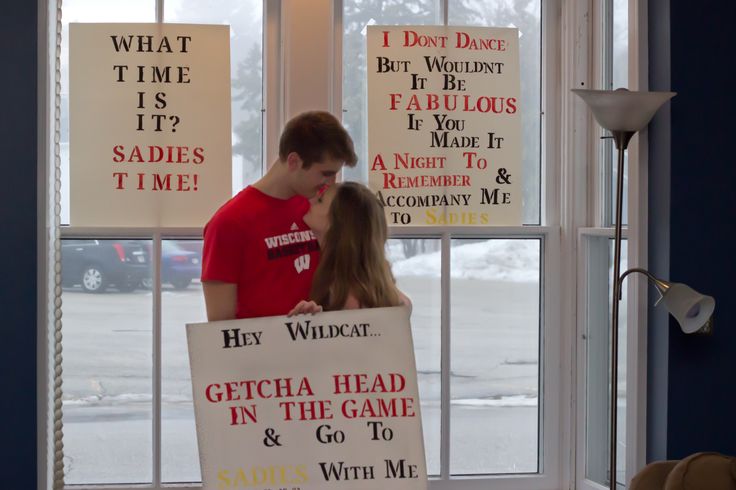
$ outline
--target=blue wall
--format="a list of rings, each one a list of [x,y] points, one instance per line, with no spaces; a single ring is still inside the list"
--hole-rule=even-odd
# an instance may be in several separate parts
[[[715,333],[710,337],[687,336],[680,332],[674,320],[669,318],[669,328],[650,322],[650,406],[655,407],[650,413],[649,446],[651,459],[677,459],[698,451],[718,451],[736,455],[736,310],[731,299],[736,268],[736,235],[733,224],[736,213],[736,159],[731,145],[736,139],[736,104],[735,79],[729,75],[734,42],[732,22],[736,19],[736,4],[732,2],[710,2],[694,7],[689,3],[658,0],[650,3],[650,26],[665,23],[669,15],[669,72],[671,89],[679,94],[671,102],[670,138],[660,136],[649,142],[655,164],[650,179],[650,198],[669,198],[669,230],[654,229],[658,221],[667,221],[661,206],[650,209],[651,258],[669,254],[669,279],[684,283],[717,299]],[[664,69],[661,65],[652,70],[652,88],[666,89]],[[649,58],[666,56],[666,43],[654,36]],[[669,169],[657,165],[668,152],[672,161]],[[666,412],[661,409],[663,393],[666,397]],[[663,355],[652,342],[665,346]]]
[[[669,374],[669,417],[668,454],[675,459],[699,450],[714,450],[736,455],[736,310],[730,296],[734,290],[733,276],[736,272],[736,233],[734,229],[736,202],[733,186],[736,181],[736,161],[733,144],[736,139],[736,95],[731,66],[734,41],[732,24],[736,18],[736,4],[732,2],[706,2],[695,8],[688,2],[671,2],[671,33],[679,33],[671,39],[671,87],[680,94],[672,105],[671,176],[671,239],[670,243],[671,277],[715,296],[717,303],[715,333],[711,338],[693,338],[676,331],[670,335]]]
[[[36,331],[37,299],[36,288],[37,260],[37,55],[37,6],[35,1],[17,1],[4,6],[0,21],[0,56],[3,66],[0,78],[0,148],[0,226],[3,232],[0,248],[3,276],[0,286],[0,305],[2,309],[2,328],[0,360],[0,413],[3,456],[0,460],[1,487],[11,489],[30,489],[36,487],[36,411]]]

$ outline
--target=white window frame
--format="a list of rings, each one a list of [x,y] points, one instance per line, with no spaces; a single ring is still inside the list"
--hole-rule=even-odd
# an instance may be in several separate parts
[[[162,404],[162,291],[160,258],[163,240],[202,240],[202,229],[197,227],[85,227],[63,226],[59,231],[60,239],[91,238],[99,239],[114,238],[151,240],[152,309],[152,484],[137,484],[64,485],[64,489],[73,490],[193,490],[202,488],[200,483],[171,484],[162,482],[161,426]],[[53,279],[42,276],[39,271],[38,292],[44,303],[39,302],[38,343],[39,360],[43,359],[43,364],[39,364],[38,386],[39,398],[39,448],[46,448],[38,454],[38,489],[45,490],[53,487],[53,467],[53,396],[49,386],[54,382],[48,343],[54,338],[49,326],[53,321],[48,311],[50,298],[48,282]],[[39,195],[44,197],[43,203],[39,205],[39,223],[53,223],[53,214],[49,217],[46,207],[53,207],[53,187],[47,179],[54,166],[53,150],[49,155],[49,148],[53,148],[54,130],[54,87],[50,85],[54,76],[48,77],[55,65],[54,50],[44,44],[39,51],[39,65],[44,64],[39,73],[39,118],[43,125],[39,130],[39,145],[45,146],[39,154]],[[264,31],[263,36],[263,67],[264,79],[281,80],[281,52],[279,47],[280,25],[280,2],[263,0]],[[264,150],[278,147],[278,136],[283,119],[283,97],[282,84],[278,84],[276,90],[267,90],[264,82],[263,96],[264,126]],[[52,0],[37,0],[39,11],[39,42],[47,43],[56,36],[55,26],[50,26],[51,18],[56,19],[56,2]],[[39,236],[39,264],[44,264],[51,252],[47,239],[48,232],[44,230]],[[164,18],[164,0],[150,0],[155,10],[155,22],[162,22]],[[262,171],[266,172],[268,159],[274,155],[263,150]],[[54,263],[48,263],[49,269],[53,271]]]
[[[576,488],[583,490],[604,490],[608,488],[586,478],[586,387],[587,381],[585,323],[589,302],[587,297],[589,273],[586,260],[592,238],[599,237],[614,238],[614,230],[608,218],[612,204],[610,180],[604,177],[612,171],[600,157],[601,137],[603,133],[588,113],[590,132],[586,154],[592,171],[589,177],[589,208],[592,212],[577,230],[578,253],[576,360],[576,407]],[[625,382],[626,408],[624,478],[627,483],[646,463],[646,365],[647,283],[631,277],[624,285],[628,299],[626,315],[627,329],[626,345],[619,348],[626,351],[626,379],[619,378],[619,385]],[[626,241],[628,267],[647,267],[648,187],[648,157],[647,134],[646,129],[639,132],[632,140],[627,151],[628,165],[628,219],[623,230],[623,237]],[[648,90],[647,2],[643,0],[628,0],[628,90]],[[602,48],[605,32],[588,28],[589,44],[593,52],[586,57],[590,60],[588,71],[593,88],[600,87],[605,62]],[[586,17],[589,23],[601,26],[609,13],[600,8],[603,2],[588,3]],[[598,277],[598,281],[607,281],[606,277]],[[608,445],[607,437],[602,443]]]
[[[441,377],[441,425],[440,478],[430,478],[430,490],[461,489],[484,489],[543,490],[567,487],[569,472],[563,471],[570,463],[570,444],[563,436],[564,427],[570,425],[563,409],[563,396],[571,393],[571,379],[564,374],[571,372],[572,365],[563,354],[565,338],[571,338],[572,332],[565,333],[563,325],[572,325],[572,322],[561,322],[560,305],[571,288],[549,286],[549,278],[561,277],[559,214],[556,210],[559,197],[557,182],[559,162],[558,144],[561,129],[557,125],[559,110],[558,96],[560,92],[559,77],[559,18],[563,0],[543,0],[542,5],[542,138],[542,202],[539,226],[497,227],[413,227],[389,226],[392,238],[439,238],[441,242]],[[506,239],[511,238],[540,238],[541,263],[540,339],[540,411],[539,430],[542,443],[539,448],[539,474],[450,476],[450,338],[450,241],[456,238]],[[320,5],[331,6],[335,29],[333,53],[342,53],[342,0],[320,0]],[[342,93],[335,89],[330,107],[336,115],[342,112]],[[448,0],[440,0],[441,21],[446,25],[448,16]],[[337,64],[333,59],[334,72],[341,78]],[[292,0],[288,7],[298,9],[300,5]],[[310,2],[310,10],[316,7]]]
[[[585,480],[584,441],[585,374],[584,353],[580,340],[584,327],[584,237],[613,234],[597,220],[600,188],[595,183],[596,170],[588,168],[588,162],[596,162],[597,129],[585,106],[568,91],[571,87],[593,87],[595,62],[593,18],[594,0],[543,0],[542,59],[542,187],[541,226],[497,227],[488,229],[431,227],[425,228],[391,227],[391,235],[442,239],[442,320],[442,425],[441,478],[430,480],[430,489],[596,489],[601,487]],[[450,311],[449,248],[451,238],[479,238],[539,238],[542,244],[541,353],[541,418],[538,430],[543,431],[539,474],[462,477],[449,477],[449,395]],[[286,22],[306,8],[303,0],[264,0],[264,171],[276,158],[278,133],[286,119],[305,107],[321,108],[341,114],[342,0],[309,0],[309,10],[332,26],[311,51],[328,54],[323,63],[327,70],[315,70],[309,83],[328,88],[318,97],[321,107],[314,107],[314,94],[307,91],[296,61],[290,58],[288,46],[298,45],[309,30],[293,31]],[[63,228],[62,237],[124,237],[153,239],[153,360],[153,483],[149,485],[67,485],[68,489],[199,489],[199,484],[161,484],[161,273],[159,259],[162,239],[201,239],[199,228]],[[646,285],[632,279],[626,283],[629,295],[628,326],[636,335],[628,335],[627,356],[627,481],[645,462],[646,345],[646,305]],[[646,267],[646,217],[646,133],[640,133],[632,142],[628,153],[631,172],[629,178],[629,209],[638,211],[629,215],[629,262]],[[38,289],[44,304],[39,304],[39,448],[50,448],[48,387],[53,378],[47,367],[49,334],[47,278],[40,273]],[[630,0],[629,76],[631,89],[646,89],[646,1]],[[39,72],[39,111],[45,128],[38,128],[45,155],[53,138],[53,89],[49,100],[47,66]],[[39,489],[50,488],[52,455],[51,450],[38,450]],[[53,1],[39,0],[39,42],[47,43],[48,28],[45,14]],[[39,183],[44,206],[39,206],[39,223],[47,223],[47,182]],[[39,264],[49,256],[49,247],[43,234],[39,234]],[[47,175],[53,167],[53,155],[46,157],[39,175]],[[156,0],[157,20],[162,18],[164,0]],[[449,0],[440,0],[445,20]],[[40,50],[47,65],[53,53]]]

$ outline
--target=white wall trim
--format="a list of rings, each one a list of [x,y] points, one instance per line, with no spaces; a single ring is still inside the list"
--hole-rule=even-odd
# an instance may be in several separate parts
[[[37,242],[37,277],[36,281],[37,303],[36,329],[37,341],[36,357],[37,375],[36,397],[37,421],[36,425],[37,445],[37,489],[42,490],[50,489],[53,462],[52,451],[53,445],[49,437],[53,411],[50,399],[50,374],[49,363],[50,359],[49,340],[49,270],[49,239],[50,235],[49,202],[49,150],[52,144],[49,108],[53,106],[50,99],[50,95],[49,8],[48,0],[37,0],[37,37],[38,41],[37,60]]]
[[[593,4],[590,0],[564,2],[562,17],[562,116],[563,132],[561,136],[561,176],[560,180],[562,247],[562,284],[575,285],[563,305],[563,320],[575,326],[575,335],[570,341],[572,369],[570,375],[574,393],[570,398],[570,428],[569,435],[574,456],[571,460],[573,478],[569,488],[581,488],[585,478],[585,391],[582,382],[584,352],[581,348],[581,336],[585,330],[585,316],[581,314],[584,297],[580,290],[580,269],[581,251],[578,245],[578,229],[588,225],[590,201],[589,190],[590,177],[589,164],[592,158],[591,129],[592,118],[583,102],[568,89],[575,88],[591,88],[592,74],[591,62]]]
[[[263,131],[263,156],[262,169],[264,175],[268,168],[278,157],[278,143],[280,133],[285,121],[284,112],[284,83],[282,65],[284,57],[283,47],[281,43],[281,1],[263,0],[263,9],[264,23],[262,47],[263,53],[263,72],[262,113],[264,118]]]
[[[647,336],[648,282],[640,277],[630,277],[624,286],[628,288],[627,295],[629,299],[627,314],[627,352],[626,461],[626,483],[646,464],[647,362]],[[630,240],[628,240],[628,266],[648,268],[648,133],[646,128],[634,138],[628,152],[629,177],[628,208],[628,225]],[[648,90],[648,10],[646,0],[628,0],[629,20],[629,86],[631,90]]]
[[[283,51],[284,112],[287,119],[307,110],[331,110],[331,96],[330,89],[333,84],[332,62],[334,37],[332,0],[311,0],[307,2],[300,0],[281,0],[281,28]],[[291,56],[296,51],[300,52],[299,56]],[[304,49],[308,44],[310,49]]]

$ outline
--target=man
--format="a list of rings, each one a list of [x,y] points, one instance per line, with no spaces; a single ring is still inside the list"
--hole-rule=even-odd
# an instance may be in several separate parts
[[[318,246],[315,236],[302,220],[309,207],[308,199],[314,197],[324,186],[334,182],[343,165],[353,166],[358,162],[352,140],[338,120],[328,112],[314,111],[300,114],[289,121],[283,131],[279,143],[279,156],[265,176],[233,197],[216,212],[204,229],[204,240],[202,281],[208,320],[213,321],[242,318],[283,315],[290,311],[299,301],[307,298],[319,256]]]

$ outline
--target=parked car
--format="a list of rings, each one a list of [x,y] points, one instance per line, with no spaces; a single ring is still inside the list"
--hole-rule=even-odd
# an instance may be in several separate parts
[[[162,284],[170,284],[177,290],[185,289],[191,284],[192,280],[199,277],[201,272],[201,252],[184,248],[183,242],[168,240],[162,240],[162,247],[161,270]],[[149,276],[140,281],[143,286],[150,289],[152,286],[152,278]],[[149,243],[149,254],[151,252]]]
[[[62,285],[67,286],[81,285],[82,290],[89,293],[102,293],[110,286],[114,286],[121,291],[133,291],[145,277],[150,277],[150,257],[144,242],[135,240],[102,240],[90,239],[76,240],[64,239],[62,243]]]
[[[191,251],[195,252],[201,259],[203,251],[203,240],[199,239],[200,240],[186,239],[181,239],[174,242],[180,248]]]
[[[194,278],[200,277],[201,271],[201,253],[192,250],[188,250],[177,241],[165,240],[162,243],[162,259],[161,263],[162,283],[167,283],[172,285],[176,289],[184,289],[188,287]]]

